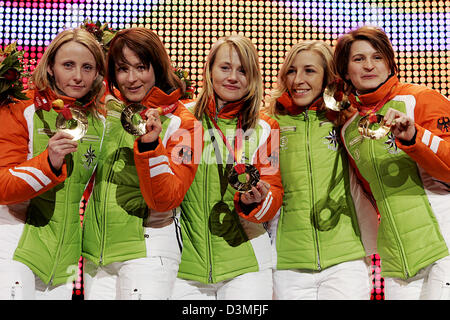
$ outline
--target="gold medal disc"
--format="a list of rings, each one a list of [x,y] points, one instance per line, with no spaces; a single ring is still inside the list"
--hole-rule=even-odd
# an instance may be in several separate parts
[[[146,120],[145,122],[139,114],[147,108],[143,105],[138,103],[133,103],[126,106],[123,110],[121,114],[121,122],[124,129],[129,133],[135,136],[143,136],[146,132]]]
[[[72,119],[66,120],[62,113],[58,114],[55,125],[58,131],[65,132],[73,136],[73,141],[76,141],[84,137],[87,131],[88,127],[88,121],[87,117],[85,113],[79,109],[75,108],[69,108],[72,115]]]
[[[246,192],[251,190],[252,186],[256,186],[260,179],[260,175],[258,169],[252,165],[245,164],[245,174],[244,172],[246,182],[242,182],[235,168],[232,169],[229,174],[228,179],[229,184],[235,189],[240,192]]]
[[[382,115],[376,114],[377,120],[376,122],[371,123],[368,115],[363,116],[358,123],[358,130],[360,134],[366,138],[377,140],[382,138],[388,134],[390,130],[390,127],[384,124],[384,118]]]

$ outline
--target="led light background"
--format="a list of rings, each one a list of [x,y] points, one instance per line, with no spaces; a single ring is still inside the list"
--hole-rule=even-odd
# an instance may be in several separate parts
[[[318,1],[267,1],[217,0],[209,1],[197,0],[189,1],[177,0],[161,1],[139,0],[62,0],[58,1],[0,1],[0,47],[17,40],[19,47],[26,51],[25,58],[38,60],[55,35],[65,28],[76,27],[87,18],[93,21],[108,22],[111,28],[119,29],[140,26],[153,29],[160,36],[176,66],[188,70],[195,86],[201,86],[203,65],[212,43],[220,37],[236,32],[251,38],[258,51],[263,72],[264,87],[266,96],[275,82],[279,68],[286,53],[294,43],[304,39],[320,39],[334,45],[338,36],[352,28],[365,24],[377,25],[383,28],[391,39],[399,66],[400,81],[422,84],[439,91],[449,97],[450,73],[450,1],[360,1],[340,0]],[[379,274],[379,256],[373,256],[372,263],[374,288],[371,299],[383,300],[383,280]],[[82,296],[82,287],[79,280],[74,291],[74,297]]]

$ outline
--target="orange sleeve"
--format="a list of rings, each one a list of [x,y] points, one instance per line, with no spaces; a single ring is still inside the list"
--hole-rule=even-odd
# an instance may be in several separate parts
[[[140,182],[140,189],[147,204],[150,208],[160,212],[168,211],[179,206],[181,203],[194,178],[201,156],[203,145],[203,129],[201,123],[183,106],[178,106],[176,113],[181,120],[180,126],[171,134],[164,147],[163,141],[159,138],[157,147],[153,150],[144,152],[140,152],[138,146],[138,138],[135,142],[134,149],[134,156],[136,167]]]
[[[234,201],[236,212],[243,218],[251,222],[260,223],[266,222],[272,219],[281,207],[284,193],[281,178],[281,174],[279,168],[279,124],[274,120],[261,113],[261,120],[263,123],[264,130],[268,130],[268,136],[265,142],[259,147],[254,159],[253,164],[260,173],[260,180],[270,183],[270,188],[266,197],[259,204],[252,206],[244,206],[240,201],[240,192],[235,192]]]
[[[396,142],[397,146],[405,152],[430,175],[439,180],[446,182],[450,182],[450,101],[439,93],[434,90],[422,90],[416,97],[416,106],[414,112],[415,125],[417,132],[414,145],[403,145],[397,138]]]
[[[21,111],[25,106],[21,102],[8,106],[0,107],[0,117],[2,124],[0,127],[0,147],[1,151],[0,156],[0,205],[11,204],[26,201],[42,193],[47,191],[63,181],[67,175],[65,163],[62,168],[62,172],[58,177],[54,174],[48,161],[48,153],[47,149],[40,154],[30,159],[26,159],[29,152],[29,134],[26,120]]]

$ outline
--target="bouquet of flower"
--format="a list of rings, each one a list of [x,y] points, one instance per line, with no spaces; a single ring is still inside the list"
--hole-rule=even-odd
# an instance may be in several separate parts
[[[112,29],[108,27],[108,23],[104,23],[103,25],[98,21],[95,23],[88,19],[86,19],[80,27],[86,30],[93,35],[102,47],[104,51],[105,55],[108,51],[110,43],[114,36],[117,31]]]
[[[24,90],[22,78],[29,76],[28,72],[24,72],[23,56],[25,52],[17,50],[16,42],[13,42],[4,48],[4,50],[0,50],[0,106],[13,102],[16,100],[28,100],[28,98],[23,91]]]
[[[183,99],[193,99],[194,94],[195,90],[192,85],[192,81],[188,78],[189,76],[189,72],[180,68],[174,68],[174,73],[181,79],[184,84],[186,89],[184,96],[180,98]]]

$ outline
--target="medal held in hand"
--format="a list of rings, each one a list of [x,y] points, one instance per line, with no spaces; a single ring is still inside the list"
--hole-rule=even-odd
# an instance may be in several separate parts
[[[259,180],[260,180],[260,176],[259,172],[255,166],[248,164],[239,163],[233,167],[229,174],[228,179],[229,184],[235,189],[240,192],[245,192],[251,190],[252,186],[256,186]]]
[[[390,126],[387,126],[384,121],[384,116],[376,113],[379,110],[387,103],[391,94],[394,90],[396,86],[393,86],[386,96],[375,105],[375,107],[365,112],[360,110],[359,113],[362,117],[358,122],[358,130],[361,135],[368,139],[377,140],[382,138],[387,135],[390,131]]]
[[[148,108],[142,104],[138,103],[131,103],[124,108],[121,114],[121,119],[122,127],[129,133],[135,136],[141,136],[147,133],[146,124],[146,118],[145,114]],[[165,115],[172,112],[176,109],[177,105],[176,103],[169,105],[162,105],[157,108],[159,115]]]
[[[129,133],[135,136],[143,136],[146,132],[146,121],[143,119],[142,114],[147,108],[143,105],[139,103],[133,103],[126,106],[123,110],[121,114],[121,119],[122,127]]]
[[[366,138],[373,139],[371,140],[376,140],[380,139],[388,134],[390,130],[390,127],[384,124],[384,117],[379,114],[369,114],[362,117],[358,122],[358,130],[360,134]]]
[[[242,131],[241,120],[239,117],[238,120],[236,131],[235,141],[236,153],[233,149],[217,124],[215,120],[211,117],[209,117],[222,139],[230,153],[233,157],[235,164],[228,176],[228,182],[232,187],[238,191],[243,193],[251,190],[252,187],[257,185],[257,184],[260,179],[260,174],[257,168],[250,164],[240,163],[240,156],[242,153]],[[238,155],[239,159],[235,156]]]
[[[86,114],[80,109],[75,107],[71,107],[65,106],[61,107],[61,104],[63,104],[62,100],[58,99],[53,101],[53,105],[61,109],[56,119],[55,126],[58,131],[65,132],[73,136],[73,141],[77,141],[84,137],[87,131],[88,127],[88,120]]]

